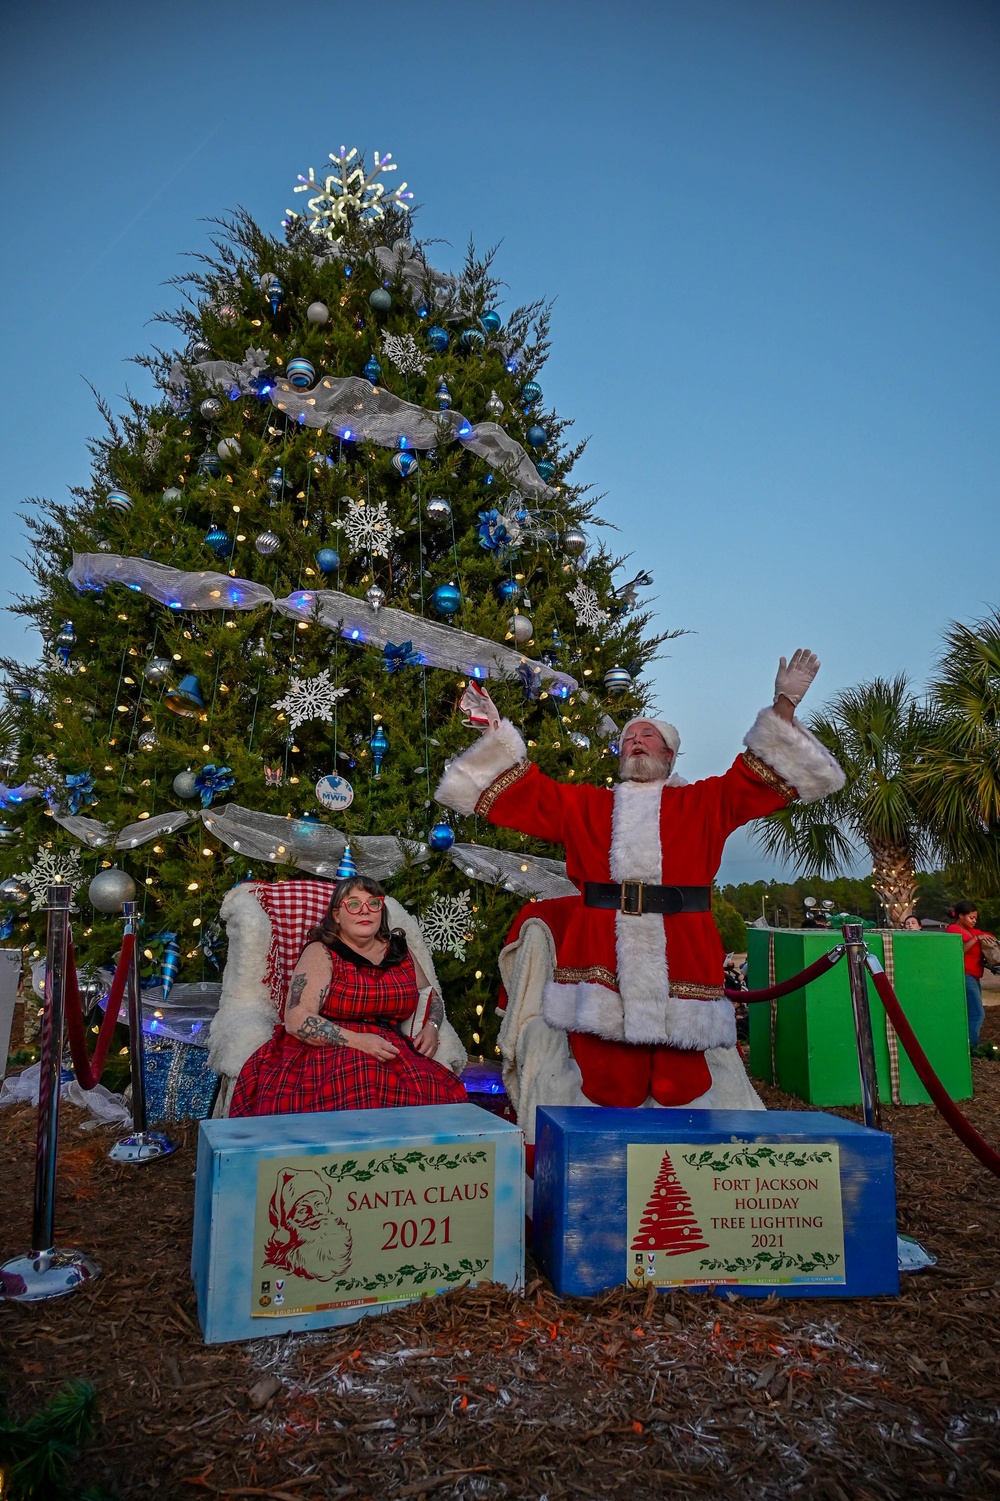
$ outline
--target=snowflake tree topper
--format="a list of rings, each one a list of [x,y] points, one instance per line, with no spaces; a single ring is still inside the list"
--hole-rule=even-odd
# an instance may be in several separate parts
[[[382,157],[374,151],[374,170],[367,174],[362,159],[352,166],[358,149],[341,146],[339,153],[328,153],[334,169],[323,181],[316,178],[310,166],[307,178],[300,175],[296,193],[313,193],[306,201],[307,215],[301,215],[288,208],[283,225],[287,228],[293,221],[302,220],[312,232],[332,240],[338,239],[352,216],[369,220],[383,219],[386,205],[392,205],[405,212],[409,212],[409,202],[413,197],[405,182],[388,194],[380,179],[381,175],[398,170],[389,152]]]
[[[402,535],[402,531],[393,524],[389,517],[387,501],[373,504],[360,500],[349,499],[347,517],[331,524],[336,527],[342,528],[352,548],[356,551],[362,550],[377,556],[389,557],[389,545],[395,537]]]
[[[608,615],[600,606],[597,592],[580,580],[572,591],[567,594],[567,598],[576,610],[576,623],[579,627],[597,630],[607,623]]]
[[[466,956],[466,945],[472,938],[476,925],[471,906],[471,894],[468,889],[456,897],[437,895],[419,919],[419,927],[431,951],[448,952],[462,962]]]
[[[311,678],[292,677],[285,697],[271,706],[283,712],[287,715],[290,735],[304,722],[316,719],[331,722],[334,705],[349,690],[335,687],[330,681],[330,669],[326,668]]]

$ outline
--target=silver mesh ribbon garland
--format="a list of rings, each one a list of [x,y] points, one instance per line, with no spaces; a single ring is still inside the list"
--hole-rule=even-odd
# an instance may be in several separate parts
[[[172,834],[192,822],[195,816],[192,812],[178,810],[132,823],[116,833],[110,826],[98,820],[80,815],[53,814],[54,820],[67,830],[70,834],[91,848],[102,848],[112,843],[116,849],[130,849],[143,845],[164,834]]]
[[[201,810],[200,816],[206,829],[223,843],[246,858],[277,864],[288,864],[321,877],[333,880],[348,840],[331,826],[259,812],[231,803],[220,807]],[[408,862],[421,862],[429,856],[428,845],[394,836],[361,836],[350,839],[352,854],[361,873],[380,881],[394,875]]]
[[[478,880],[495,885],[502,884],[509,890],[542,899],[578,894],[578,888],[567,878],[565,862],[498,849],[477,844],[455,844],[450,851],[450,858],[463,873]]]

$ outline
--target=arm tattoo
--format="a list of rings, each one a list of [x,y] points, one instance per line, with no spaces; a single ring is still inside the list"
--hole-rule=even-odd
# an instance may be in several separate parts
[[[431,992],[427,1021],[439,1029],[444,1019],[444,1008],[443,1001],[437,993],[433,991]]]
[[[292,978],[286,1008],[287,1012],[293,1010],[298,1006],[308,980],[304,974],[298,973]]]
[[[347,1046],[347,1041],[340,1029],[325,1017],[309,1015],[298,1030],[298,1039],[316,1046]]]

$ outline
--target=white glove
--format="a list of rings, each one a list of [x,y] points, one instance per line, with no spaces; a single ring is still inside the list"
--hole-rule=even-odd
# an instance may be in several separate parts
[[[815,654],[809,650],[800,648],[796,650],[789,663],[782,656],[776,677],[774,694],[775,700],[780,696],[784,696],[794,705],[798,705],[807,692],[821,665]]]
[[[499,728],[501,715],[487,692],[474,681],[470,681],[460,701],[459,707],[467,717],[462,721],[466,726],[482,731],[496,732]]]

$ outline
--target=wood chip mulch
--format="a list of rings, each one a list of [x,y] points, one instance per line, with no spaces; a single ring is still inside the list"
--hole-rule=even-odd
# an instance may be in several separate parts
[[[696,1498],[757,1501],[789,1496],[828,1501],[949,1496],[996,1498],[1000,1489],[1000,1185],[960,1146],[930,1106],[885,1111],[896,1145],[899,1226],[939,1258],[936,1268],[906,1276],[898,1300],[748,1299],[617,1290],[593,1301],[558,1299],[531,1266],[523,1300],[496,1286],[461,1290],[337,1330],[206,1348],[200,1338],[189,1272],[196,1125],[172,1128],[183,1149],[166,1161],[139,1169],[114,1166],[105,1155],[115,1132],[80,1129],[87,1117],[67,1105],[62,1109],[56,1243],[88,1251],[104,1269],[100,1279],[73,1296],[32,1307],[0,1303],[0,1349],[12,1413],[25,1416],[70,1375],[94,1382],[102,1409],[99,1435],[76,1467],[79,1484],[102,1484],[124,1500],[262,1497],[280,1501],[512,1498]],[[30,1227],[35,1121],[30,1108],[0,1110],[4,1213],[0,1259],[25,1251]],[[1000,1144],[1000,1062],[974,1060],[975,1098],[966,1111],[988,1140]],[[990,1008],[984,1036],[1000,1041],[1000,1008]],[[797,1104],[773,1089],[762,1091],[774,1109]]]

